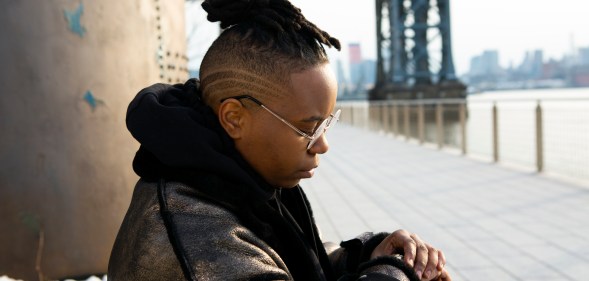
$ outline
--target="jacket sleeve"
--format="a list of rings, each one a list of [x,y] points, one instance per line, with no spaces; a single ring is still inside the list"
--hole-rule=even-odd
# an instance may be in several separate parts
[[[170,183],[170,187],[177,189],[169,199],[174,201],[173,219],[177,229],[178,238],[196,280],[293,280],[281,258],[265,243],[249,230],[240,225],[236,217],[223,208],[205,201],[186,200],[183,195],[189,192],[182,185]],[[156,193],[157,185],[140,181],[134,192],[131,204],[116,239],[109,263],[108,281],[127,281],[186,280],[179,261],[170,242],[168,234],[161,217]]]
[[[419,280],[412,269],[404,263],[400,255],[379,258],[370,260],[370,256],[373,251],[389,233],[382,233],[374,234],[370,232],[366,232],[353,239],[341,242],[339,247],[332,243],[325,243],[325,247],[335,272],[340,276],[339,281],[361,280],[372,281],[417,281]]]

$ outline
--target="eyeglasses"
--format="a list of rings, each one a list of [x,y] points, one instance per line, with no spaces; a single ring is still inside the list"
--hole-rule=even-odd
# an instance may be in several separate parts
[[[235,99],[239,100],[245,98],[250,100],[260,106],[295,131],[300,135],[310,140],[307,146],[307,150],[310,149],[323,133],[324,133],[332,126],[336,124],[339,119],[341,113],[341,109],[339,109],[333,114],[329,114],[331,115],[320,123],[312,134],[308,134],[302,131],[268,108],[258,100],[252,96],[246,95],[240,95],[222,99],[221,102],[222,102],[228,99]]]

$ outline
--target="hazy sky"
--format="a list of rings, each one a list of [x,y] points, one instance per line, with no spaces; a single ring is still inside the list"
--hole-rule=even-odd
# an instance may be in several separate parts
[[[577,47],[589,46],[589,0],[561,0],[557,1],[539,0],[451,0],[452,47],[457,73],[463,73],[468,70],[470,58],[481,53],[487,49],[499,50],[500,62],[505,67],[511,62],[518,64],[522,61],[526,50],[544,49],[546,58],[559,58],[566,53],[570,53],[573,45]],[[376,57],[375,30],[375,9],[373,0],[291,0],[291,2],[302,9],[307,18],[345,43],[357,41],[362,43],[362,52],[365,57],[372,58]],[[344,49],[341,55],[348,55]]]
[[[526,51],[540,49],[545,50],[545,58],[560,58],[565,54],[570,54],[573,47],[589,47],[589,0],[561,0],[557,1],[539,0],[451,0],[452,46],[456,70],[460,75],[468,70],[470,58],[488,49],[498,50],[501,64],[506,67],[511,63],[517,65],[522,61]],[[320,27],[342,41],[344,47],[342,52],[330,52],[330,56],[347,60],[347,43],[359,41],[362,45],[362,53],[365,58],[376,58],[375,11],[374,0],[290,0],[294,5],[301,8],[306,17]]]

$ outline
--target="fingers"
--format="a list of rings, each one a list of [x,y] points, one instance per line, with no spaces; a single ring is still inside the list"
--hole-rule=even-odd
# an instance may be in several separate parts
[[[420,237],[415,234],[410,233],[405,230],[397,230],[385,238],[374,250],[371,257],[374,258],[383,255],[390,255],[399,252],[402,248],[405,263],[414,268],[418,277],[423,280],[451,280],[441,278],[445,276],[449,277],[444,268],[446,261],[445,255],[441,251],[422,241]]]
[[[423,242],[417,234],[410,234],[411,242],[405,242],[405,258],[407,263],[414,266],[414,270],[419,278],[425,280],[431,280],[437,277],[442,270],[446,262],[444,254],[427,243]],[[411,253],[408,256],[407,253]]]
[[[402,245],[403,252],[404,258],[405,263],[412,267],[414,266],[415,259],[416,257],[418,244],[413,238],[410,233],[404,230],[397,230],[390,236],[398,238],[397,245]]]
[[[446,270],[445,267],[441,272],[440,276],[435,280],[444,281],[452,281],[452,279],[449,274]]]
[[[429,257],[428,252],[428,248],[426,244],[415,234],[411,234],[411,238],[412,238],[416,245],[415,259],[414,264],[414,269],[418,277],[421,279],[428,264]]]
[[[439,271],[438,272],[437,268],[439,264],[439,251],[430,245],[426,243],[425,244],[427,251],[428,259],[426,265],[425,270],[423,273],[422,279],[428,280],[432,279],[437,276]]]
[[[440,272],[441,271],[443,270],[445,265],[446,265],[446,260],[445,256],[441,250],[438,250],[438,263],[437,268]]]

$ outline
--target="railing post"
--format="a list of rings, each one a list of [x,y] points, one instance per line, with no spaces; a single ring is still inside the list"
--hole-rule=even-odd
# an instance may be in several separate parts
[[[459,104],[459,118],[460,126],[461,142],[461,146],[462,154],[465,155],[467,154],[467,145],[466,124],[466,102]]]
[[[499,160],[499,146],[498,125],[499,127],[498,120],[498,112],[496,103],[494,100],[493,104],[492,113],[492,120],[493,140],[493,158],[494,162],[498,162]]]
[[[385,110],[384,102],[383,102],[379,104],[379,114],[380,112],[379,119],[379,131],[382,130],[384,131],[385,126],[384,122]]]
[[[390,102],[387,102],[386,106],[387,108],[386,112],[387,112],[386,118],[387,122],[386,131],[389,133],[393,132],[392,131],[392,107]]]
[[[444,139],[443,116],[443,110],[444,110],[442,102],[438,102],[436,106],[436,121],[438,149],[443,149]]]
[[[424,143],[425,133],[424,106],[423,102],[421,101],[419,101],[418,110],[418,129],[419,143],[422,144]]]
[[[354,112],[355,108],[354,105],[350,105],[349,111],[350,113],[350,122],[352,126],[355,126]]]
[[[381,125],[380,130],[384,131],[386,134],[386,126],[387,128],[386,119],[386,105],[384,101],[381,105],[381,116],[380,121]]]
[[[373,120],[372,122],[374,111],[373,107],[374,107],[372,102],[368,102],[367,113],[367,126],[368,130],[372,130],[373,128]]]
[[[373,104],[371,103],[369,108],[370,112],[369,124],[371,130],[377,130],[378,128],[378,118],[380,114],[378,105]]]
[[[537,170],[538,172],[542,172],[544,167],[543,146],[543,120],[541,104],[540,100],[538,100],[536,110],[536,160]]]
[[[395,137],[398,137],[399,133],[399,125],[398,118],[399,120],[398,111],[398,106],[397,102],[394,102],[393,105],[393,132]]]
[[[409,102],[406,102],[404,106],[404,131],[407,142],[410,138],[410,107]]]

